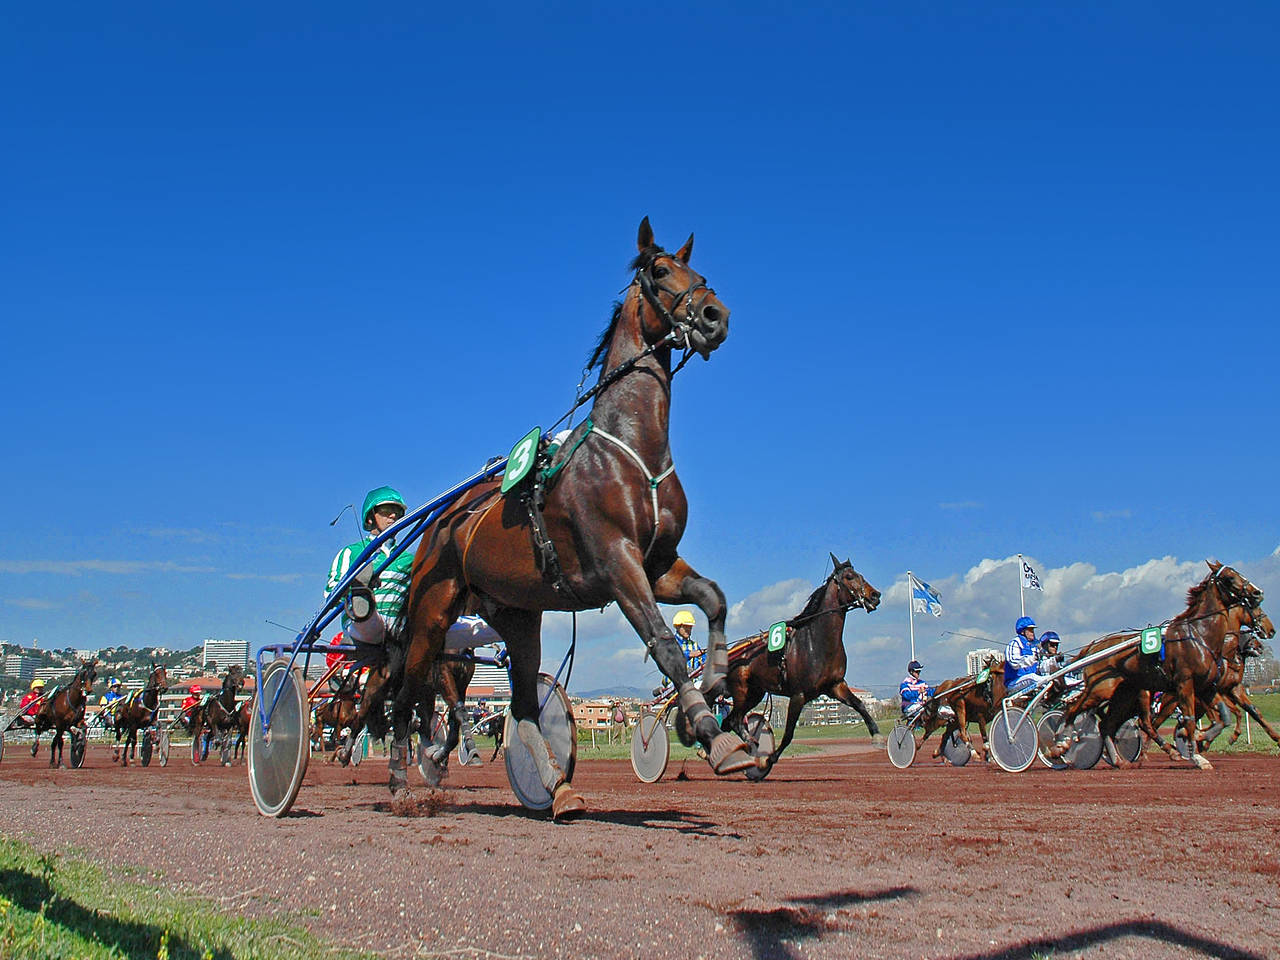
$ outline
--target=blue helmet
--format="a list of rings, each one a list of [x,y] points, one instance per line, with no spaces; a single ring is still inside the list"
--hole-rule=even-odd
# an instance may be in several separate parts
[[[1031,617],[1023,616],[1016,621],[1015,628],[1015,632],[1019,633],[1028,628],[1035,628],[1035,622]]]
[[[907,667],[908,672],[923,671],[923,665],[917,660],[912,660]]]
[[[1060,644],[1060,637],[1055,631],[1046,631],[1041,636],[1041,645],[1044,646]]]

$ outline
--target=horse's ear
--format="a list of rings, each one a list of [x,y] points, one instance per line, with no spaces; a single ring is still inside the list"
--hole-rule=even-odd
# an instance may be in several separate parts
[[[689,264],[693,247],[694,239],[694,235],[692,232],[687,241],[676,253],[676,258],[687,265]]]
[[[640,223],[637,240],[638,251],[642,253],[654,246],[654,236],[647,214]]]
[[[829,551],[829,555],[833,565],[833,569],[837,569],[841,566],[835,554]]]
[[[1214,559],[1208,558],[1206,562],[1212,574],[1217,574],[1222,567],[1222,564]]]

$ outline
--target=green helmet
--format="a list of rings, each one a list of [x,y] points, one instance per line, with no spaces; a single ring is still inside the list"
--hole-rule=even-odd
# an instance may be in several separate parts
[[[389,503],[396,504],[407,511],[407,506],[402,496],[395,488],[388,486],[382,486],[369,492],[364,500],[362,510],[363,526],[366,531],[372,530],[374,526],[373,519],[373,512],[378,505]]]

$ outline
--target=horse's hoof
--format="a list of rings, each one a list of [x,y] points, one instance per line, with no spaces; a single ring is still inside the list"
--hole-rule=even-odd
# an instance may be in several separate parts
[[[886,736],[880,733],[876,733],[872,738],[873,745],[879,748],[886,748],[888,743]]]
[[[709,753],[708,761],[715,774],[722,776],[737,772],[756,765],[755,760],[750,754],[747,744],[735,734],[721,733],[712,740]]]
[[[586,812],[587,807],[582,797],[567,783],[562,783],[555,791],[552,808],[553,818],[556,822],[564,822],[576,818]]]

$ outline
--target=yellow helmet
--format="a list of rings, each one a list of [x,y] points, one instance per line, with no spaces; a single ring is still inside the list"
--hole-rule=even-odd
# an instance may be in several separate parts
[[[30,689],[33,690],[43,689],[47,682],[39,677],[31,682]]]
[[[682,609],[675,614],[673,621],[673,626],[694,626],[696,621],[692,613],[687,610]]]

